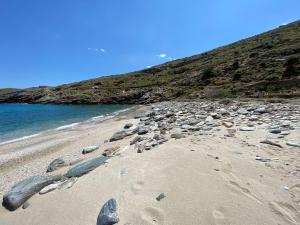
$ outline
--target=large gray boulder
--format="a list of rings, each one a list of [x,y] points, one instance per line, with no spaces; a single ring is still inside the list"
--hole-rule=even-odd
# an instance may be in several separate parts
[[[65,176],[69,178],[72,177],[79,177],[90,172],[91,171],[102,165],[106,162],[106,160],[110,158],[110,157],[101,156],[96,158],[95,158],[82,163],[75,166],[69,170]]]
[[[115,224],[119,222],[119,220],[117,212],[117,203],[115,199],[113,198],[104,204],[98,216],[97,221],[97,225],[111,225]]]
[[[46,186],[53,183],[54,182],[61,179],[61,176],[56,176],[52,177],[48,176],[32,176],[16,184],[3,196],[3,200],[2,205],[7,209],[11,211],[13,211],[20,207],[23,203],[24,203],[32,196],[37,193]]]
[[[134,134],[137,133],[138,129],[128,129],[124,130],[117,132],[114,134],[113,135],[110,139],[109,141],[111,142],[115,141],[120,140],[126,137]]]

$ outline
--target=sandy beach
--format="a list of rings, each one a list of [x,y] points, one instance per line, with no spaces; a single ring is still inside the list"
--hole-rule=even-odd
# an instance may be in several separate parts
[[[0,145],[0,198],[17,182],[33,175],[46,175],[47,166],[55,159],[61,158],[69,162],[79,159],[87,161],[101,155],[105,149],[118,146],[118,151],[106,163],[87,174],[78,178],[71,188],[53,191],[42,195],[38,193],[28,200],[29,207],[25,209],[19,208],[12,212],[0,207],[0,225],[9,225],[21,223],[25,225],[91,225],[96,224],[97,217],[103,204],[113,197],[119,205],[117,211],[121,225],[276,225],[300,225],[300,146],[300,110],[299,101],[288,103],[251,103],[247,102],[219,103],[205,101],[198,103],[161,103],[145,106],[136,106],[111,118],[99,122],[82,124],[71,128],[59,130],[24,140]],[[138,134],[129,135],[117,141],[108,141],[113,134],[123,129],[124,125],[132,122],[133,127],[140,127],[142,122],[147,128],[147,133],[139,135],[149,138],[156,134],[163,135],[167,141],[156,145],[147,150],[147,142],[141,152],[137,154],[138,145],[130,145],[130,141]],[[80,152],[85,146],[101,145],[98,150],[84,155]],[[49,174],[65,174],[71,166],[66,166]],[[198,119],[197,124],[183,123],[188,119]],[[275,132],[277,122],[279,127],[288,129]],[[281,146],[262,143],[264,139]],[[140,117],[135,116],[150,112],[159,112]],[[266,105],[266,112],[262,112],[262,105]],[[163,198],[158,201],[156,198],[163,193]],[[161,128],[165,126],[164,133]]]

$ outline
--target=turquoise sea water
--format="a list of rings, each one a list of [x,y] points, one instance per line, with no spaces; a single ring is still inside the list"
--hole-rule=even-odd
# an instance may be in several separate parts
[[[0,143],[5,141],[35,134],[47,130],[74,123],[80,122],[88,119],[94,117],[103,115],[128,108],[128,105],[43,105],[35,104],[37,105],[23,104],[0,104]]]

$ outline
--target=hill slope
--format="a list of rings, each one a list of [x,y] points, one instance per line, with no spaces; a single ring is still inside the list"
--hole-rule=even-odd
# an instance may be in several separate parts
[[[159,65],[152,68],[126,74],[110,76],[53,87],[37,87],[26,89],[0,89],[0,102],[52,103],[136,103],[145,103],[179,98],[186,99],[213,97],[234,97],[238,96],[249,97],[300,97],[300,20],[262,34],[254,36],[208,52]]]

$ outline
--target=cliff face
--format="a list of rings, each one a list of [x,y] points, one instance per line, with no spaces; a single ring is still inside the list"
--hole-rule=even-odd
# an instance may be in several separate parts
[[[67,103],[79,104],[84,103],[90,104],[103,103],[143,103],[154,102],[172,99],[185,99],[223,97],[300,97],[300,20],[262,34],[201,54],[166,63],[147,69],[125,74],[104,77],[53,87],[38,87],[26,89],[0,89],[0,102],[48,103],[62,104]]]

